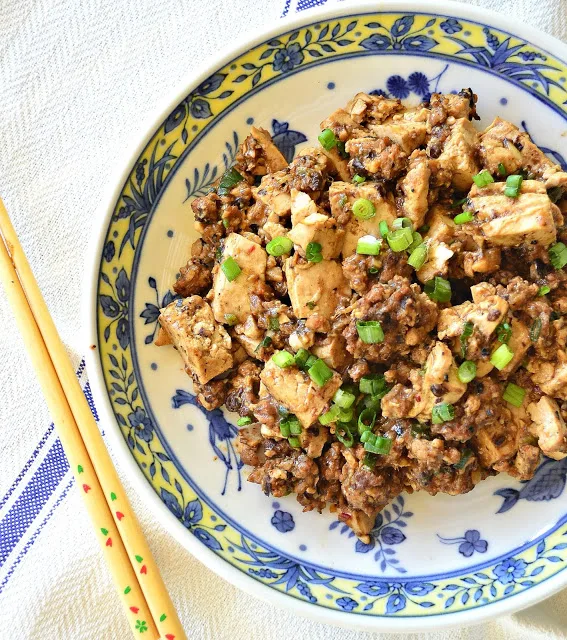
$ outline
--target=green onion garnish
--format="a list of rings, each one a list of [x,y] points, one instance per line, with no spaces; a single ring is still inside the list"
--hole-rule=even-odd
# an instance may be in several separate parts
[[[345,447],[349,448],[353,446],[354,442],[354,435],[351,430],[349,422],[339,422],[336,427],[335,432],[336,437]]]
[[[352,179],[353,183],[357,184],[361,184],[365,182],[366,180],[366,178],[357,174],[355,174]]]
[[[408,264],[413,267],[416,271],[422,268],[427,260],[428,252],[428,248],[426,244],[423,243],[413,250],[408,259]]]
[[[223,218],[222,221],[223,226],[226,228],[228,228],[230,223],[229,224],[229,220],[225,218]]]
[[[353,203],[352,208],[353,213],[355,217],[361,220],[366,220],[371,218],[375,216],[376,212],[375,205],[369,200],[364,198],[359,198]]]
[[[368,409],[377,414],[380,410],[381,406],[381,398],[387,393],[388,389],[384,389],[386,390],[377,395],[373,396],[369,395],[365,395],[362,399],[357,405],[357,411],[361,412]]]
[[[282,419],[279,426],[281,435],[285,438],[288,438],[291,434],[290,425],[284,420],[286,419]]]
[[[413,224],[411,220],[409,218],[405,217],[399,217],[401,218],[396,218],[392,223],[392,229],[395,230],[403,228],[408,228],[412,230],[413,230]]]
[[[461,206],[467,201],[467,197],[464,197],[464,198],[456,200],[453,200],[452,205],[451,203],[451,208],[455,208]]]
[[[379,231],[382,238],[386,238],[389,232],[388,223],[384,220],[383,220],[379,222]]]
[[[506,176],[507,174],[507,173],[506,169],[503,163],[499,163],[498,166],[498,173],[502,176]]]
[[[382,244],[382,239],[376,238],[371,235],[367,235],[360,238],[357,243],[356,253],[362,255],[379,255]]]
[[[458,367],[458,377],[461,382],[466,383],[470,382],[476,377],[477,367],[475,363],[471,361],[465,361]]]
[[[482,170],[474,176],[473,175],[473,180],[478,187],[481,188],[486,186],[489,184],[494,182],[494,180],[490,173],[485,169]]]
[[[272,338],[269,336],[265,336],[259,343],[255,349],[255,353],[259,351],[262,348],[266,348],[270,346],[272,342]]]
[[[379,394],[386,389],[386,384],[385,377],[381,374],[370,374],[361,378],[359,384],[359,389],[361,393],[368,394],[374,396]]]
[[[233,167],[226,171],[222,176],[219,184],[217,190],[218,196],[226,196],[231,191],[233,187],[244,179],[242,175]]]
[[[348,422],[352,420],[354,416],[354,407],[344,408],[339,407],[339,420],[343,422]]]
[[[473,323],[471,321],[467,321],[463,326],[463,331],[460,337],[461,351],[461,356],[464,358],[466,355],[467,346],[467,342],[468,338],[472,335],[474,327]]]
[[[358,430],[361,435],[366,431],[370,431],[373,427],[375,423],[376,419],[376,412],[371,408],[366,408],[359,414],[358,423]]]
[[[506,344],[502,344],[491,354],[490,362],[499,370],[504,369],[510,362],[513,358],[514,354],[509,348]]]
[[[238,323],[238,319],[236,315],[231,313],[230,314],[226,314],[224,315],[225,321],[229,326],[233,326],[237,324]]]
[[[268,328],[273,331],[277,331],[280,329],[280,325],[279,320],[277,317],[273,316],[269,316],[268,319]]]
[[[561,269],[567,264],[567,248],[563,242],[559,242],[549,248],[548,252],[551,263],[556,270]]]
[[[454,221],[455,224],[464,224],[470,222],[474,220],[474,214],[470,211],[465,211],[455,216]]]
[[[301,446],[301,442],[299,438],[295,436],[288,438],[288,441],[291,447],[296,448],[300,448]]]
[[[426,224],[425,224],[418,228],[418,232],[422,234],[426,234],[430,229],[430,225]]]
[[[508,383],[505,390],[503,395],[503,399],[511,404],[516,407],[520,407],[522,405],[526,392],[526,390],[521,387],[516,385],[513,383]]]
[[[349,155],[346,151],[346,147],[345,142],[341,141],[342,140],[337,140],[336,144],[338,152],[342,158],[347,158],[350,156]]]
[[[393,252],[400,252],[409,248],[413,241],[413,235],[411,229],[405,227],[388,233],[386,237],[388,243]]]
[[[472,451],[469,449],[464,449],[461,455],[461,457],[459,461],[452,466],[457,469],[463,469],[472,455]]]
[[[392,446],[392,442],[390,438],[376,435],[369,430],[361,434],[361,442],[363,442],[365,451],[376,454],[383,455],[389,454]]]
[[[295,365],[295,359],[293,355],[287,351],[283,350],[277,352],[272,355],[272,360],[278,367],[282,368],[286,368]]]
[[[453,405],[446,403],[441,403],[434,406],[432,410],[432,424],[440,424],[449,421],[453,419],[455,415],[455,410]]]
[[[319,359],[315,356],[310,354],[304,366],[304,369],[307,370]]]
[[[330,424],[338,420],[340,409],[337,405],[333,405],[329,410],[320,416],[319,421],[321,424],[326,425]]]
[[[333,148],[337,143],[337,139],[334,133],[331,129],[324,129],[318,137],[319,142],[324,149],[329,150]]]
[[[541,332],[542,324],[541,318],[537,317],[534,320],[530,329],[529,335],[532,342],[536,342],[539,338]]]
[[[508,343],[510,339],[512,334],[512,330],[510,325],[507,321],[498,325],[496,329],[498,341],[504,344]]]
[[[352,393],[346,390],[341,388],[334,394],[333,400],[339,407],[343,409],[347,409],[351,407],[356,400],[356,396]]]
[[[321,262],[323,258],[321,251],[322,251],[322,247],[320,243],[314,242],[309,242],[306,248],[306,257],[307,261],[315,263]]]
[[[537,294],[539,297],[547,295],[551,290],[549,286],[548,285],[544,285],[540,287]]]
[[[303,348],[301,348],[295,355],[295,363],[300,369],[304,368],[310,356],[310,352]]]
[[[379,321],[357,321],[356,324],[357,333],[362,342],[369,344],[374,344],[384,342],[384,333]]]
[[[266,249],[267,253],[273,256],[278,257],[290,253],[293,246],[293,242],[289,238],[282,236],[278,236],[273,239],[266,245]]]
[[[323,387],[333,376],[333,371],[327,366],[323,360],[318,359],[308,368],[308,375],[319,387]]]
[[[556,203],[563,195],[563,191],[562,187],[554,187],[547,190],[547,192],[548,196],[553,203]]]
[[[420,233],[413,230],[412,235],[412,242],[408,248],[407,249],[408,253],[410,254],[419,246],[423,243],[423,239]]]
[[[251,418],[247,416],[246,417],[242,417],[237,420],[237,426],[241,427],[252,423],[252,418]]]
[[[514,198],[518,198],[523,178],[521,175],[509,175],[506,180],[506,186],[504,191],[504,195]]]
[[[441,277],[438,276],[426,282],[424,288],[425,293],[429,296],[431,300],[438,302],[448,302],[451,298],[451,286],[449,282]]]
[[[236,261],[230,256],[221,264],[221,268],[227,279],[230,282],[234,281],[238,276],[241,272],[241,269]]]
[[[363,465],[372,470],[375,466],[377,461],[377,457],[373,454],[368,452],[366,452],[362,463]]]

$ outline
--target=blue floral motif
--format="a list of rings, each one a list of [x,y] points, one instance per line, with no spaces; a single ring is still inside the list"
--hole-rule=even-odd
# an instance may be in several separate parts
[[[407,526],[406,520],[413,516],[412,512],[404,510],[405,502],[403,496],[398,496],[394,502],[386,509],[377,515],[373,528],[370,534],[371,541],[367,543],[357,539],[354,550],[358,553],[368,553],[378,548],[374,555],[374,560],[380,563],[380,569],[383,573],[388,567],[400,573],[406,573],[406,569],[399,565],[399,561],[396,557],[396,550],[390,547],[403,543],[406,539],[406,535],[401,530]],[[330,531],[340,527],[340,534],[348,534],[348,538],[353,538],[355,534],[348,526],[336,520],[329,527]]]
[[[155,303],[150,303],[146,302],[144,310],[139,315],[145,320],[144,325],[154,325],[151,333],[145,337],[145,344],[149,344],[153,342],[158,328],[158,320],[161,308],[168,306],[172,301],[181,298],[169,290],[163,295],[160,303],[160,297],[158,292],[156,279],[150,276],[148,279],[148,283],[155,293]]]
[[[444,544],[450,545],[453,544],[459,544],[458,550],[460,554],[467,558],[472,556],[476,552],[481,553],[485,553],[488,547],[488,543],[486,540],[482,539],[478,530],[473,529],[466,531],[463,537],[457,538],[444,538],[438,535],[439,540]]]
[[[307,141],[307,137],[302,133],[298,131],[289,129],[289,122],[280,122],[274,118],[272,121],[272,137],[273,141],[284,156],[287,162],[290,163],[293,159],[295,155],[295,147],[299,144]]]
[[[188,404],[196,407],[202,411],[205,415],[209,426],[209,442],[217,458],[222,461],[225,466],[225,475],[221,495],[225,494],[227,488],[228,478],[231,471],[236,470],[237,477],[238,481],[237,490],[241,492],[242,484],[241,471],[243,464],[235,450],[233,440],[236,436],[238,432],[238,428],[228,422],[225,418],[221,410],[217,409],[210,411],[205,410],[198,404],[195,396],[184,390],[178,389],[172,399],[172,404],[173,408],[177,409],[184,405]],[[226,447],[226,452],[219,447],[222,442]]]
[[[271,523],[278,531],[282,533],[286,533],[292,531],[295,527],[295,523],[293,517],[291,513],[280,510],[276,510],[273,515],[271,519]]]
[[[499,582],[503,584],[508,584],[514,582],[524,576],[527,565],[525,561],[510,558],[496,566],[493,571]]]
[[[353,599],[349,597],[342,597],[336,600],[337,605],[345,611],[349,612],[354,610],[355,608],[359,606],[357,602]]]
[[[408,78],[407,84],[410,90],[416,94],[421,96],[425,96],[430,90],[430,82],[425,74],[421,72],[413,72]]]
[[[123,267],[118,274],[113,285],[106,274],[101,273],[101,278],[108,286],[112,290],[112,295],[104,294],[99,294],[99,301],[104,315],[111,320],[105,328],[103,333],[105,341],[109,340],[112,326],[116,323],[115,331],[117,339],[122,349],[126,349],[129,343],[128,316],[128,305],[130,293],[130,281]]]
[[[457,19],[453,18],[449,18],[444,21],[440,23],[440,26],[443,31],[448,34],[453,34],[461,31],[463,27]]]
[[[422,72],[416,70],[410,74],[407,79],[399,75],[393,75],[389,77],[386,82],[386,87],[387,91],[383,89],[375,89],[369,92],[372,95],[402,99],[408,98],[412,92],[426,103],[429,100],[432,92],[439,90],[439,83],[449,67],[448,63],[436,76],[429,78]]]
[[[545,459],[539,467],[534,476],[531,480],[522,482],[522,488],[518,490],[514,488],[505,488],[495,491],[494,495],[502,497],[504,501],[496,513],[504,513],[508,511],[517,504],[518,501],[524,499],[530,502],[549,501],[557,498],[563,494],[566,485],[567,469],[567,458],[560,461],[556,461],[549,459]]]
[[[388,78],[386,84],[389,93],[395,97],[399,99],[403,99],[407,98],[410,94],[410,89],[406,80],[399,75],[393,75]]]
[[[273,69],[284,73],[290,71],[295,67],[301,65],[304,59],[304,55],[299,43],[295,42],[288,46],[277,50],[274,56]]]
[[[150,420],[146,415],[144,410],[142,408],[138,407],[133,413],[129,414],[128,419],[131,426],[132,427],[136,428],[136,432],[139,437],[146,442],[150,442],[153,437],[153,426]]]
[[[422,598],[428,595],[435,590],[435,585],[425,582],[386,582],[371,581],[358,584],[355,588],[360,592],[374,599],[366,604],[363,610],[366,611],[372,610],[376,603],[386,598],[386,614],[394,614],[404,609],[409,601],[423,608],[429,608],[433,606],[433,602],[426,600],[418,600],[415,598]]]
[[[103,252],[103,256],[104,258],[107,262],[111,262],[114,257],[115,253],[115,246],[114,241],[110,240],[106,242]]]
[[[421,28],[412,30],[416,17],[412,15],[408,15],[396,20],[393,25],[391,31],[378,22],[369,22],[366,26],[372,29],[376,29],[377,33],[373,34],[361,42],[360,46],[369,51],[381,51],[389,49],[410,51],[419,51],[423,52],[428,51],[437,45],[438,41],[428,36],[421,34],[420,32],[434,25],[436,20],[433,18],[427,21]]]

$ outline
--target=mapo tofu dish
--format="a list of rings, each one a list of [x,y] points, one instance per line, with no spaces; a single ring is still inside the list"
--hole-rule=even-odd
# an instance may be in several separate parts
[[[567,209],[567,175],[534,144],[527,133],[500,117],[479,131],[475,94],[467,88],[458,94],[433,94],[428,102],[408,109],[398,100],[360,93],[322,122],[318,146],[305,148],[289,164],[264,129],[254,127],[237,152],[234,166],[224,173],[209,192],[191,203],[200,238],[192,245],[189,258],[173,287],[179,297],[161,311],[157,345],[172,344],[182,357],[201,405],[209,410],[223,406],[239,414],[237,447],[243,462],[252,468],[249,479],[275,498],[294,493],[305,511],[328,507],[363,540],[367,540],[377,514],[401,492],[464,494],[485,478],[503,472],[523,481],[532,478],[542,455],[559,460],[567,455],[567,251],[563,212]]]

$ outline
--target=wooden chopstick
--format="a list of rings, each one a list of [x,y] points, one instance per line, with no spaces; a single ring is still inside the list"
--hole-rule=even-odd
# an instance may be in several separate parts
[[[129,503],[73,369],[72,365],[54,324],[3,203],[0,198],[0,232],[4,240],[0,244],[0,274],[29,354],[36,371],[71,467],[81,488],[88,509],[116,585],[127,608],[127,615],[133,631],[153,640],[159,637],[169,640],[181,640],[186,638],[172,603],[136,517]]]

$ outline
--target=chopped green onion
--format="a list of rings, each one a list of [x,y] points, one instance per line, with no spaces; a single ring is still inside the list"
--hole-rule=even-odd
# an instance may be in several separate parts
[[[498,325],[496,329],[498,341],[504,344],[508,343],[510,339],[512,334],[512,330],[510,325],[507,321]]]
[[[473,180],[478,187],[481,188],[486,186],[489,184],[494,182],[494,180],[490,173],[485,169],[482,170],[474,176],[473,175]]]
[[[441,277],[437,276],[426,282],[424,288],[425,293],[429,296],[431,300],[438,302],[448,302],[451,298],[451,286],[449,282]]]
[[[352,179],[353,183],[357,184],[361,184],[365,182],[366,180],[366,178],[357,174],[355,174]]]
[[[452,466],[457,469],[463,469],[472,455],[472,451],[469,449],[464,449],[461,455],[461,457],[459,461]]]
[[[353,203],[352,208],[353,213],[355,217],[361,220],[367,220],[375,216],[376,212],[376,208],[374,204],[370,200],[363,198],[359,198]]]
[[[311,242],[307,244],[306,251],[306,257],[307,261],[315,263],[321,262],[323,258],[321,253],[322,247],[320,243],[315,242]]]
[[[316,304],[314,301],[308,301],[306,304],[307,307],[311,310],[313,310],[315,308]]]
[[[336,145],[340,155],[343,158],[347,158],[350,156],[349,155],[346,151],[346,146],[344,142],[338,139]]]
[[[526,390],[521,387],[516,385],[513,383],[508,383],[503,395],[503,399],[511,404],[516,407],[520,407],[522,405],[526,392]]]
[[[237,262],[230,256],[221,264],[221,268],[227,279],[230,282],[234,281],[242,271]]]
[[[381,408],[381,398],[387,393],[387,389],[376,396],[365,395],[357,405],[357,411],[361,412],[368,409],[373,413],[378,414]]]
[[[554,187],[547,190],[547,192],[548,196],[553,203],[556,203],[563,195],[563,188],[561,187]]]
[[[356,253],[362,255],[379,255],[382,244],[382,239],[376,238],[371,235],[367,235],[360,238],[357,243]]]
[[[237,420],[237,426],[241,427],[252,423],[252,418],[251,418],[248,416],[244,417],[242,417]]]
[[[358,418],[358,431],[360,435],[367,431],[371,431],[375,423],[376,419],[376,411],[374,411],[370,408],[365,408],[360,414]]]
[[[359,388],[361,393],[368,394],[373,396],[377,395],[386,389],[386,384],[385,377],[381,374],[368,374],[370,375],[364,376],[360,379]]]
[[[391,439],[386,437],[380,436],[373,434],[369,431],[365,431],[361,436],[361,440],[364,444],[365,451],[376,454],[386,455],[390,452],[392,445]]]
[[[339,407],[343,409],[347,409],[351,407],[354,403],[356,399],[356,396],[345,389],[341,388],[334,394],[333,400]]]
[[[470,211],[465,211],[455,216],[454,220],[453,220],[455,224],[462,224],[470,222],[474,220],[474,214]]]
[[[269,316],[268,319],[268,328],[273,331],[277,331],[280,329],[280,325],[279,320],[277,317],[273,316]]]
[[[333,405],[328,411],[320,416],[319,421],[321,424],[326,425],[330,424],[338,420],[340,409],[337,405]]]
[[[378,273],[379,273],[380,269],[376,267],[371,267],[368,269],[368,273],[371,275],[374,275]]]
[[[502,176],[506,176],[507,174],[507,173],[506,169],[503,163],[499,163],[498,166],[498,173]]]
[[[377,458],[374,454],[367,452],[366,452],[362,463],[363,465],[372,470],[375,466],[376,464]]]
[[[420,435],[428,434],[430,430],[429,424],[425,424],[413,423],[411,427],[411,433],[413,437],[416,437]]]
[[[280,429],[283,435],[282,427],[287,432],[292,435],[298,435],[302,433],[302,428],[298,418],[293,414],[290,413],[286,416],[280,421]]]
[[[352,420],[354,416],[354,409],[353,407],[345,408],[340,408],[339,406],[340,411],[339,412],[339,420],[343,422],[348,422]]]
[[[228,228],[230,223],[229,224],[229,220],[225,218],[223,218],[222,221],[223,226],[226,228]]]
[[[291,447],[296,448],[300,448],[301,446],[301,442],[299,438],[295,436],[288,438],[288,441]]]
[[[548,252],[551,263],[556,270],[562,269],[567,263],[567,248],[564,243],[560,242],[549,248]]]
[[[356,324],[357,333],[362,342],[369,344],[374,344],[384,342],[384,333],[379,321],[357,321]]]
[[[285,420],[281,420],[279,426],[281,435],[285,438],[288,438],[291,434],[290,426]]]
[[[523,178],[521,175],[511,175],[507,177],[505,190],[504,191],[504,195],[514,198],[518,198]]]
[[[255,353],[259,351],[262,348],[266,348],[270,346],[272,342],[272,338],[269,336],[265,336],[262,341],[258,344],[255,350]]]
[[[324,129],[318,137],[319,142],[324,149],[329,150],[336,146],[337,142],[337,139],[334,133],[331,129]]]
[[[277,408],[277,412],[280,416],[284,418],[290,414],[289,410],[284,406],[282,405],[278,405]]]
[[[230,314],[226,314],[224,315],[225,321],[229,326],[233,326],[237,324],[238,323],[238,319],[236,315],[231,313]]]
[[[272,360],[278,367],[282,368],[286,368],[295,364],[295,359],[293,355],[287,351],[283,350],[277,352],[272,355]]]
[[[313,381],[320,387],[323,387],[333,376],[333,371],[327,366],[323,360],[318,359],[308,368],[308,374]]]
[[[413,231],[413,224],[411,220],[409,218],[405,217],[399,217],[401,218],[396,218],[392,223],[392,229],[395,230],[403,228],[408,228]]]
[[[547,295],[551,290],[549,286],[548,285],[544,285],[539,288],[538,293],[537,295],[540,297]]]
[[[382,238],[386,238],[389,232],[388,224],[385,220],[381,220],[379,223],[379,231]]]
[[[461,382],[466,383],[470,382],[476,377],[477,367],[475,363],[471,361],[465,361],[459,366],[458,371],[458,377]]]
[[[416,271],[422,268],[427,260],[428,252],[428,248],[426,244],[423,243],[413,250],[408,259],[408,264],[413,267]]]
[[[408,248],[407,249],[407,250],[410,254],[419,246],[423,243],[423,239],[420,233],[413,231],[412,234],[412,242]]]
[[[455,415],[455,410],[453,405],[446,403],[441,403],[434,406],[432,410],[432,424],[440,424],[449,421],[453,419]]]
[[[279,236],[272,239],[266,246],[266,250],[268,254],[277,257],[290,253],[293,246],[293,242],[288,238],[283,236]]]
[[[233,167],[226,171],[222,176],[219,184],[217,190],[218,196],[226,196],[231,191],[233,187],[244,179],[242,175]]]
[[[318,358],[317,357],[310,354],[304,366],[304,369],[307,370],[316,362],[317,362]]]
[[[453,200],[452,205],[451,203],[451,208],[455,208],[461,206],[467,201],[467,197],[464,197],[464,198],[456,200]]]
[[[301,348],[295,355],[295,363],[300,369],[304,368],[310,356],[310,352],[303,348]]]
[[[499,370],[504,369],[510,362],[513,358],[514,354],[509,348],[506,344],[502,344],[491,354],[490,362]]]
[[[349,422],[341,422],[336,425],[335,434],[336,437],[345,447],[349,448],[353,446],[354,442],[354,435],[351,430]]]
[[[386,237],[388,243],[393,252],[400,252],[408,248],[413,243],[413,236],[412,232],[409,228],[405,227],[388,233]]]
[[[426,234],[430,229],[430,225],[426,224],[425,224],[420,227],[419,226],[418,232],[422,234]]]
[[[300,435],[302,432],[302,428],[300,423],[294,415],[294,420],[289,420],[291,434],[294,435]]]
[[[534,320],[530,329],[529,335],[532,342],[536,342],[539,338],[541,331],[542,327],[542,323],[541,318],[537,317]]]
[[[463,331],[460,337],[461,351],[461,356],[464,358],[466,355],[467,346],[467,342],[468,338],[472,335],[474,327],[473,323],[471,321],[467,321],[463,326]]]

